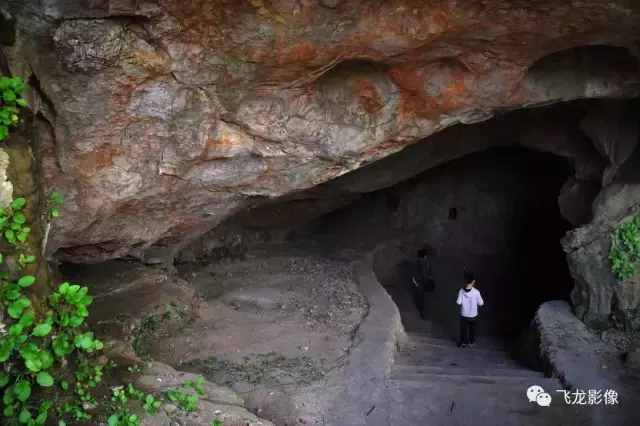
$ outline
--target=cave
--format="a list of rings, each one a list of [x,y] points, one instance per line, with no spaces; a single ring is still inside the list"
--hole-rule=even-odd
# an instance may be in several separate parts
[[[64,424],[244,426],[328,425],[333,426],[640,425],[640,80],[640,2],[627,0],[540,1],[290,0],[98,0],[0,1],[0,365],[0,424]],[[456,297],[470,272],[484,300],[477,322],[477,341],[457,345],[460,321]],[[617,391],[598,407],[569,406],[567,392]],[[428,280],[417,258],[428,259]]]
[[[513,338],[528,325],[540,304],[549,300],[569,300],[572,283],[560,240],[571,225],[561,214],[558,203],[561,188],[572,173],[568,160],[549,153],[538,152],[515,146],[492,148],[456,159],[386,189],[367,194],[362,199],[316,220],[295,234],[294,238],[325,239],[337,238],[341,245],[349,245],[349,241],[368,241],[380,247],[374,259],[374,271],[398,306],[407,331],[418,331],[430,325],[438,330],[429,330],[432,334],[455,338],[458,325],[458,316],[455,298],[463,283],[463,270],[473,271],[485,301],[479,326],[480,334]],[[410,287],[416,266],[417,252],[420,248],[428,250],[436,291],[425,295],[426,322],[420,318]]]
[[[606,351],[604,342],[585,327],[618,315],[631,315],[612,292],[611,296],[589,287],[590,268],[601,267],[610,245],[597,241],[595,256],[584,232],[637,197],[626,192],[638,182],[637,100],[586,99],[502,112],[482,122],[453,125],[390,155],[307,189],[265,200],[228,218],[178,253],[169,263],[148,256],[143,265],[133,256],[96,265],[63,262],[60,271],[73,282],[92,282],[99,300],[111,300],[96,307],[95,329],[110,335],[127,335],[129,320],[117,320],[120,305],[127,305],[129,312],[149,312],[134,325],[133,346],[137,354],[149,355],[174,368],[229,386],[246,397],[247,408],[281,424],[293,424],[292,393],[271,390],[297,380],[309,399],[321,398],[322,387],[305,387],[328,371],[344,369],[341,377],[354,381],[344,386],[351,398],[370,382],[403,381],[400,408],[412,398],[415,382],[450,390],[437,405],[438,413],[460,395],[460,386],[479,386],[479,391],[516,395],[533,380],[546,386],[570,387],[572,382],[559,382],[550,364],[555,352],[570,351],[577,367],[566,370],[582,375],[593,358],[585,347]],[[466,352],[456,347],[460,312],[454,301],[466,271],[472,271],[484,300],[477,326],[477,346]],[[418,252],[427,252],[436,288],[417,297],[413,284]],[[621,362],[621,352],[608,352],[608,362]],[[591,366],[586,380],[599,380],[597,368]],[[122,291],[113,277],[131,280]],[[511,399],[505,411],[521,402]],[[284,383],[270,375],[285,375]],[[266,382],[256,384],[253,373]],[[420,410],[416,418],[430,415]],[[605,301],[593,304],[594,296]]]
[[[633,154],[625,167],[607,172],[612,167],[599,149],[592,131],[607,113],[613,116],[607,122],[613,135],[626,123],[637,101],[579,100],[541,107],[505,112],[483,122],[453,126],[385,158],[310,189],[279,198],[236,215],[178,258],[179,263],[193,261],[193,251],[203,250],[220,258],[240,256],[258,246],[306,247],[327,257],[339,257],[347,251],[351,257],[374,251],[373,268],[377,278],[398,306],[406,332],[421,332],[451,340],[457,337],[458,317],[455,296],[462,283],[464,270],[473,271],[486,302],[478,327],[480,336],[512,346],[520,344],[539,307],[546,301],[575,302],[574,279],[570,272],[566,253],[561,242],[569,232],[592,221],[594,208],[605,174],[622,181],[633,175]],[[418,250],[428,250],[436,291],[425,295],[426,318],[421,318],[410,285]],[[635,146],[632,129],[630,145]]]
[[[567,157],[515,144],[517,138],[528,132],[527,124],[510,136],[490,134],[486,129],[503,128],[505,123],[522,120],[522,112],[500,117],[500,123],[470,126],[455,135],[469,138],[468,145],[473,146],[475,140],[495,137],[491,148],[470,149],[471,153],[451,160],[386,188],[364,194],[348,204],[292,231],[288,237],[292,242],[310,240],[327,247],[354,247],[362,251],[368,246],[377,248],[374,264],[375,274],[397,304],[407,331],[427,330],[433,334],[454,339],[459,325],[455,297],[462,286],[463,271],[473,271],[486,302],[479,327],[479,333],[512,341],[528,326],[539,306],[549,300],[569,300],[573,284],[560,240],[574,225],[562,214],[559,202],[564,185],[575,175],[574,165]],[[417,251],[427,249],[435,283],[435,292],[425,294],[425,319],[420,318],[415,297],[411,292],[411,277],[416,274]],[[530,117],[561,114],[565,121],[576,120],[577,110],[584,109],[585,105],[568,105],[526,114]],[[403,172],[406,168],[401,159],[392,157],[386,161]],[[582,217],[591,215],[588,203],[576,206]],[[360,178],[361,185],[370,176],[376,179],[376,175],[365,171]],[[414,156],[398,154],[409,161]],[[587,150],[589,141],[582,140]]]

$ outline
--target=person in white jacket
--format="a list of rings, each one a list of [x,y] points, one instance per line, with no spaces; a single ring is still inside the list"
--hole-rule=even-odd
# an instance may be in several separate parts
[[[478,314],[478,307],[484,304],[480,291],[474,288],[476,281],[472,273],[466,271],[464,275],[465,283],[464,287],[459,290],[456,303],[460,306],[460,338],[458,342],[458,347],[473,347],[475,340],[475,327]]]

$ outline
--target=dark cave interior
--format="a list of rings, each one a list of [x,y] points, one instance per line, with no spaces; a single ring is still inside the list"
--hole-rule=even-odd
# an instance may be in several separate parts
[[[513,337],[529,322],[541,302],[557,299],[569,299],[571,281],[559,240],[571,226],[559,213],[558,198],[562,186],[572,172],[568,161],[555,155],[513,146],[494,148],[469,155],[426,172],[390,188],[368,194],[355,203],[320,218],[298,233],[295,238],[338,239],[341,245],[348,245],[347,240],[369,241],[380,246],[375,262],[376,273],[399,307],[407,330],[425,326],[417,315],[416,302],[409,293],[418,249],[428,249],[436,286],[434,292],[425,294],[426,319],[438,325],[441,333],[451,335],[457,328],[456,293],[461,286],[465,269],[473,271],[485,300],[479,330],[483,333]]]

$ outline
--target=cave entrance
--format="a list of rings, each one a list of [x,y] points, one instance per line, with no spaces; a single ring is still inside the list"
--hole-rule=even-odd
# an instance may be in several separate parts
[[[374,269],[379,280],[398,305],[406,331],[426,331],[433,335],[452,338],[457,334],[458,314],[455,298],[463,282],[463,270],[473,271],[486,303],[482,310],[478,328],[480,335],[515,337],[530,321],[539,305],[546,300],[569,299],[572,283],[559,239],[572,227],[561,215],[558,200],[561,189],[574,172],[566,158],[517,146],[491,148],[448,162],[388,188],[367,194],[350,205],[320,218],[295,235],[299,238],[330,241],[341,246],[378,247],[374,262]],[[436,289],[425,296],[425,319],[420,318],[410,286],[412,275],[416,269],[417,250],[428,249]]]
[[[395,214],[405,222],[400,224],[416,235],[383,248],[375,258],[375,267],[380,280],[399,307],[405,327],[409,332],[425,329],[432,334],[456,335],[458,325],[457,309],[453,301],[463,282],[463,270],[473,271],[486,302],[477,325],[481,334],[513,338],[528,324],[540,304],[549,300],[568,299],[572,284],[565,257],[560,245],[560,238],[572,227],[561,215],[558,204],[559,191],[572,173],[566,160],[552,154],[530,151],[524,148],[509,147],[492,149],[465,157],[418,176],[398,191],[392,188],[384,195],[398,205]],[[424,293],[425,321],[418,315],[415,298],[407,284],[415,273],[417,250],[427,249],[436,286],[433,292]]]

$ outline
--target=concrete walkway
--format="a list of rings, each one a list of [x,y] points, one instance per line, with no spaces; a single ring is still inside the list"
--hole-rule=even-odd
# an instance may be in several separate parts
[[[380,284],[371,269],[371,256],[357,263],[357,273],[360,289],[370,302],[369,312],[355,336],[356,343],[346,369],[342,372],[347,381],[345,390],[336,394],[333,407],[323,421],[323,425],[414,426],[601,426],[595,411],[587,407],[566,405],[561,390],[565,390],[559,380],[529,369],[510,357],[508,347],[503,340],[493,340],[481,335],[475,348],[458,348],[440,327],[414,315],[407,318],[405,308],[412,305],[393,292],[393,300]],[[542,406],[528,400],[526,393],[531,385],[538,385],[551,395],[551,406]],[[619,417],[613,422],[608,422],[606,426],[638,426]],[[402,325],[399,317],[398,304],[403,305]]]
[[[366,414],[366,424],[372,426],[574,426],[591,425],[590,412],[583,407],[566,405],[562,394],[563,386],[558,379],[544,377],[543,373],[531,370],[510,357],[508,345],[502,339],[492,339],[482,335],[474,348],[458,348],[455,343],[440,326],[419,318],[409,294],[402,288],[388,287],[388,291],[402,312],[402,323],[407,333],[398,341],[392,365],[379,397],[371,403],[371,408]],[[526,393],[528,388],[533,385],[541,386],[552,398],[550,406],[542,406],[528,400]],[[370,275],[365,275],[368,280],[376,279]]]
[[[542,373],[530,370],[511,359],[505,349],[497,345],[458,349],[453,342],[420,334],[408,334],[407,342],[401,346],[396,356],[394,366],[385,386],[384,399],[379,405],[379,413],[371,418],[369,425],[416,426],[480,426],[484,425],[499,426],[560,426],[585,425],[585,420],[579,418],[574,408],[564,404],[561,393],[555,391],[563,388],[557,379],[543,377]],[[552,398],[551,406],[543,407],[534,402],[529,402],[525,392],[531,384],[541,386]]]

